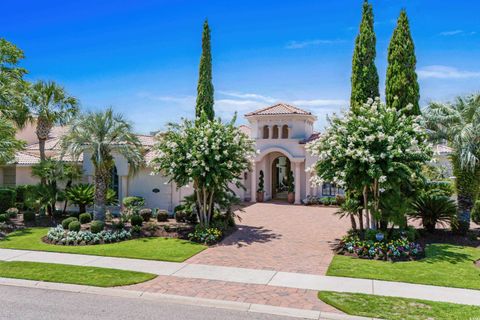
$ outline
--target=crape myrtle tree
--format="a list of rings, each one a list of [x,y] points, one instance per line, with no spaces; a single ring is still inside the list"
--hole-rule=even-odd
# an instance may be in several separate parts
[[[307,149],[311,154],[320,158],[314,166],[319,181],[333,181],[345,189],[347,193],[362,194],[367,224],[371,227],[377,227],[375,221],[388,220],[393,223],[399,220],[392,220],[389,216],[389,212],[383,212],[380,205],[382,197],[388,192],[397,188],[406,179],[417,179],[421,174],[422,165],[431,159],[432,153],[431,147],[427,142],[427,134],[423,127],[423,120],[421,116],[409,116],[403,110],[397,110],[381,103],[377,97],[376,101],[369,99],[357,112],[349,111],[344,113],[342,117],[332,116],[329,120],[330,127],[320,138],[308,144]],[[407,111],[413,106],[409,106],[404,109]]]
[[[407,111],[408,114],[417,115],[421,113],[419,105],[420,94],[416,71],[416,59],[413,40],[411,35],[408,18],[405,10],[402,10],[399,17],[388,48],[388,62],[386,78],[385,91],[386,104],[390,107],[393,107],[398,109],[403,108],[410,104],[414,107]]]
[[[196,110],[196,117],[199,118],[204,114],[208,120],[213,120],[215,116],[214,109],[214,89],[212,81],[212,62],[210,38],[210,30],[207,19],[203,24],[202,43],[202,51],[199,69],[199,76],[197,89]]]
[[[453,152],[450,158],[452,164],[458,203],[458,225],[460,233],[465,233],[469,228],[472,208],[479,195],[480,187],[480,95],[477,94],[466,97],[458,97],[454,103],[431,103],[426,110],[427,127],[430,131],[432,139],[438,142],[447,141],[449,146],[453,148]]]
[[[350,105],[352,110],[356,110],[360,107],[367,101],[369,97],[379,97],[379,78],[375,64],[376,50],[376,37],[374,31],[374,19],[372,5],[365,1],[363,4],[363,10],[359,33],[355,41],[355,47],[352,62],[351,91],[351,96]]]
[[[197,214],[199,222],[202,227],[208,227],[211,221],[215,204],[214,197],[228,189],[228,184],[232,182],[240,187],[243,172],[249,170],[254,153],[253,142],[234,125],[235,119],[225,125],[220,119],[199,121],[184,120],[179,124],[169,124],[167,131],[162,133],[157,136],[158,141],[155,147],[157,154],[156,158],[152,161],[155,173],[160,173],[168,177],[179,186],[193,184],[196,196]]]

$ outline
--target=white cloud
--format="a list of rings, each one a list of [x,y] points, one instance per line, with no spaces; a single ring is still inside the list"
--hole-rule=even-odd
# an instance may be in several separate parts
[[[312,46],[315,46],[327,44],[334,44],[344,42],[343,40],[339,40],[317,39],[313,39],[315,40],[296,41],[292,41],[288,42],[285,48],[290,49],[299,49]]]
[[[227,91],[218,91],[218,93],[225,96],[243,99],[251,99],[263,101],[270,103],[276,102],[275,98],[258,94],[252,93],[243,93]]]
[[[449,31],[444,31],[439,33],[439,35],[443,36],[447,36],[464,35],[473,35],[477,33],[474,31],[470,32],[462,30],[451,30]]]
[[[418,77],[425,79],[429,78],[440,79],[457,79],[476,78],[480,77],[480,72],[474,71],[460,70],[454,67],[445,66],[441,65],[434,65],[430,66],[426,66],[417,70]]]

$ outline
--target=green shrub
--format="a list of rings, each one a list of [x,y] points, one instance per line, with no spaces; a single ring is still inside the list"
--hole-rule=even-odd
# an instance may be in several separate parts
[[[197,225],[194,232],[189,234],[188,236],[190,241],[192,241],[204,244],[212,244],[216,243],[221,240],[222,236],[222,232],[218,229],[213,227],[209,228],[206,228],[199,225]]]
[[[2,188],[4,189],[0,189],[0,212],[4,212],[10,208],[15,207],[16,197],[16,191],[12,189],[6,188]]]
[[[36,217],[35,212],[31,211],[26,211],[24,212],[23,213],[23,219],[24,223],[29,222],[35,222]]]
[[[480,224],[480,200],[477,200],[475,203],[473,208],[472,209],[472,214],[471,212],[472,219],[476,224]]]
[[[136,196],[131,196],[129,197],[125,197],[122,202],[125,208],[129,209],[130,210],[138,209],[144,206],[145,202],[144,198]]]
[[[414,227],[408,226],[406,228],[398,229],[398,228],[384,232],[374,229],[369,229],[365,230],[364,236],[364,240],[368,241],[372,241],[377,242],[376,235],[380,233],[384,234],[384,242],[393,241],[404,239],[409,240],[407,241],[414,242],[418,237],[418,231]]]
[[[130,220],[132,226],[141,226],[143,222],[143,218],[139,215],[136,214],[132,215],[132,216]]]
[[[195,213],[192,209],[192,206],[184,205],[179,205],[175,207],[174,211],[174,215],[177,222],[188,222],[192,224],[196,223],[197,221],[197,217]]]
[[[90,184],[78,184],[71,187],[66,190],[66,196],[70,203],[73,203],[79,207],[79,212],[82,213],[86,212],[86,207],[94,203],[94,186]]]
[[[7,214],[9,218],[16,218],[19,212],[20,211],[16,208],[10,208],[6,211],[6,215]]]
[[[123,221],[119,220],[120,221],[113,221],[111,227],[115,230],[123,230],[125,227],[125,223]]]
[[[176,211],[174,217],[175,215],[175,220],[178,222],[185,222],[186,220],[186,213],[183,211]]]
[[[79,215],[79,220],[81,224],[85,224],[91,222],[92,218],[90,213],[83,213]]]
[[[164,222],[168,221],[169,216],[167,211],[165,210],[159,210],[157,213],[157,221],[160,222]]]
[[[68,229],[69,228],[69,224],[74,221],[78,221],[78,219],[74,217],[70,217],[65,219],[64,219],[61,224],[64,229]]]
[[[142,217],[145,222],[148,222],[152,217],[152,210],[148,208],[144,208],[139,211],[140,216]]]
[[[81,227],[81,225],[79,221],[72,221],[68,226],[68,230],[71,231],[78,231],[76,232],[80,231]]]
[[[90,231],[95,234],[101,232],[103,229],[104,231],[104,224],[103,222],[98,220],[93,220],[90,226]]]
[[[343,195],[336,195],[335,198],[336,204],[340,206],[344,203],[345,203],[346,199],[347,198]]]
[[[9,221],[9,218],[7,214],[0,214],[0,223],[5,223]]]
[[[455,201],[448,197],[440,194],[432,193],[426,193],[419,196],[412,204],[413,211],[409,216],[416,220],[420,219],[424,228],[430,232],[434,232],[437,224],[445,225],[447,223],[455,227],[457,207]]]
[[[131,232],[135,234],[140,234],[142,229],[141,230],[141,226],[137,225],[133,226],[132,227]]]

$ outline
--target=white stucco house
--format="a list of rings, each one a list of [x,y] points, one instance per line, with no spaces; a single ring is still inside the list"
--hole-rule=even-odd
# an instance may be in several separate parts
[[[240,189],[235,190],[237,194],[242,200],[255,202],[260,172],[264,175],[265,200],[286,200],[285,178],[289,170],[293,172],[295,189],[295,203],[299,204],[307,195],[332,196],[342,192],[333,185],[326,183],[319,187],[312,187],[309,181],[310,175],[304,170],[313,164],[316,159],[309,155],[304,148],[306,143],[317,138],[319,134],[314,132],[315,116],[310,112],[285,103],[280,103],[248,113],[245,116],[249,124],[240,126],[241,130],[255,140],[257,152],[251,172],[245,172],[242,178],[246,190]],[[145,159],[147,165],[134,175],[130,173],[127,161],[120,155],[115,155],[115,167],[112,173],[111,188],[116,191],[120,201],[127,196],[140,196],[145,198],[147,207],[165,209],[170,211],[183,200],[185,196],[191,194],[193,190],[188,187],[179,188],[173,183],[169,183],[166,177],[159,175],[151,175],[151,169],[148,164],[155,157],[152,148],[155,142],[154,135],[137,135],[145,149]],[[12,186],[26,184],[35,184],[39,182],[37,178],[31,176],[31,166],[40,162],[38,144],[36,140],[34,124],[18,131],[18,138],[25,140],[28,145],[25,150],[18,152],[14,162],[4,166],[0,166],[0,186]],[[61,127],[55,127],[52,132],[46,144],[46,152],[49,157],[58,158],[60,151],[59,142],[66,129]],[[78,165],[83,167],[84,176],[82,182],[93,182],[93,167],[88,154],[84,154]]]

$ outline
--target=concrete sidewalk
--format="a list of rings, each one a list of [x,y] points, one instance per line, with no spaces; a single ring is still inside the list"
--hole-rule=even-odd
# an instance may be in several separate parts
[[[463,289],[385,281],[316,275],[241,268],[195,264],[179,263],[109,257],[21,250],[0,249],[0,260],[7,261],[28,261],[65,264],[69,265],[92,266],[146,272],[164,276],[169,276],[194,279],[213,280],[246,284],[260,284],[270,286],[311,290],[359,293],[419,299],[444,302],[474,305],[480,306],[480,290]]]

